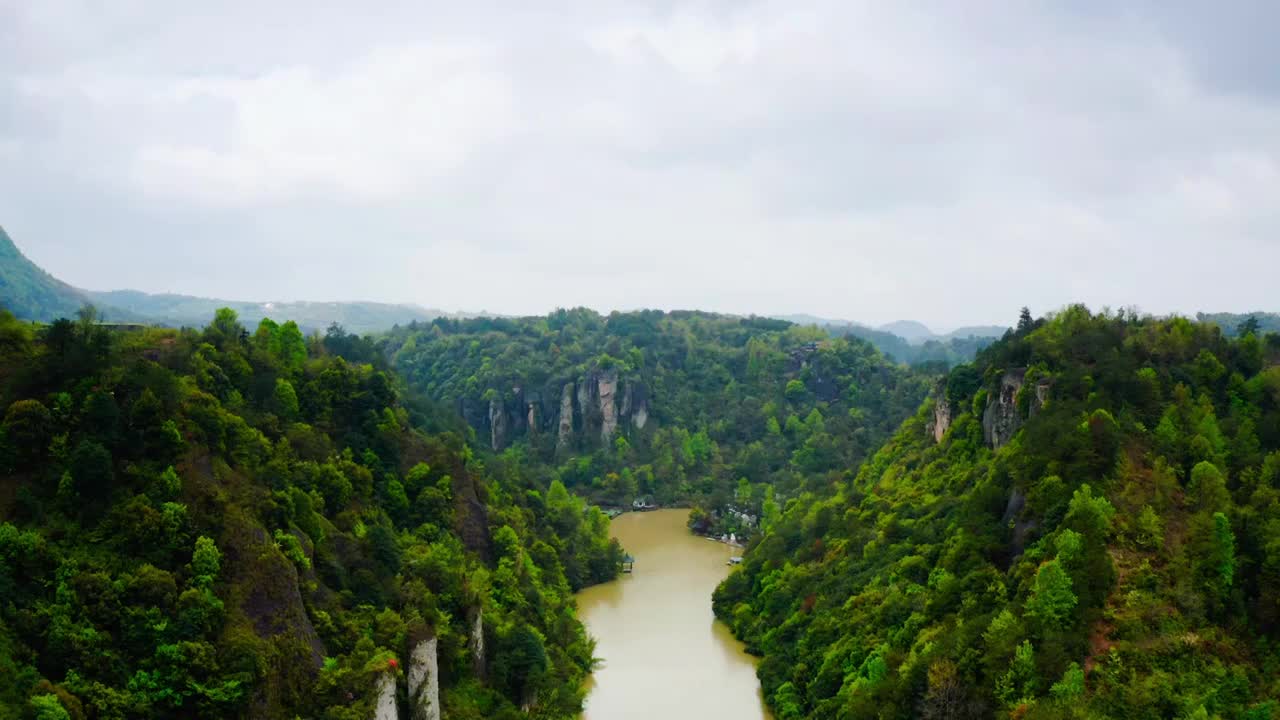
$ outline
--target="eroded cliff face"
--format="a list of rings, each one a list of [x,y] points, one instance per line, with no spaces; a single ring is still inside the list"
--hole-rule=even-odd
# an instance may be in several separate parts
[[[571,446],[573,434],[574,392],[574,383],[565,383],[562,390],[557,433],[557,453],[564,452]]]
[[[468,640],[468,648],[472,654],[473,669],[477,677],[485,678],[487,670],[484,637],[483,612],[482,608],[476,608],[473,612],[470,634]]]
[[[618,419],[618,409],[615,403],[618,381],[616,372],[607,372],[600,375],[597,379],[597,402],[601,417],[601,442],[606,445],[611,442],[613,436],[617,429]]]
[[[930,428],[937,444],[941,442],[957,414],[954,408],[947,398],[945,380],[935,388],[935,401],[933,419]]]
[[[1046,378],[1037,382],[1033,389],[1034,393],[1031,399],[1029,411],[1029,416],[1033,417],[1048,403],[1052,383],[1051,380]]]
[[[1026,369],[1013,369],[1005,372],[995,392],[990,396],[982,418],[984,437],[988,445],[997,449],[1008,443],[1021,427],[1023,420],[1017,408],[1016,398],[1023,385]]]
[[[269,673],[255,693],[251,715],[268,717],[280,714],[279,699],[304,690],[309,675],[319,670],[327,653],[307,611],[307,600],[324,602],[328,591],[310,568],[302,572],[281,553],[269,532],[246,514],[230,513],[224,516],[225,528],[216,542],[223,551],[229,594],[225,599],[231,622],[243,623],[272,648],[272,653],[291,668],[291,672]],[[182,473],[184,477],[202,476],[213,482],[213,471],[206,454],[185,459]],[[295,532],[308,558],[314,560],[314,548],[307,535]],[[304,598],[304,590],[309,586],[316,588]],[[0,684],[7,680],[0,674]]]
[[[649,400],[647,387],[641,383],[626,381],[625,388],[622,413],[623,417],[628,418],[636,429],[643,429],[648,421],[649,417]]]
[[[495,398],[490,400],[488,414],[491,438],[491,446],[494,451],[498,450],[506,445],[507,437],[507,421],[505,409],[499,399]]]
[[[620,434],[645,428],[651,417],[648,391],[643,383],[634,379],[621,377],[616,369],[596,369],[567,381],[563,378],[549,382],[545,388],[526,390],[515,386],[504,396],[508,399],[492,398],[485,407],[474,400],[461,399],[457,404],[466,421],[479,432],[489,435],[491,449],[501,450],[522,436],[536,438],[544,433],[554,436],[556,454],[566,454],[576,449],[609,444]]]
[[[997,449],[1008,443],[1021,427],[1026,419],[1018,408],[1019,393],[1031,393],[1026,400],[1026,418],[1034,417],[1049,401],[1052,385],[1052,378],[1044,378],[1034,381],[1034,385],[1023,389],[1027,382],[1025,368],[1007,370],[1001,378],[997,391],[989,397],[982,419],[985,440],[993,449]]]
[[[438,641],[434,634],[421,639],[413,646],[408,671],[408,695],[412,720],[441,720],[439,692]]]
[[[398,720],[398,715],[396,703],[396,678],[394,672],[386,672],[378,676],[375,687],[375,699],[374,720]]]

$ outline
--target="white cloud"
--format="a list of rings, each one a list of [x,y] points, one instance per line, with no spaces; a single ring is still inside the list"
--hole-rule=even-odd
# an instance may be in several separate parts
[[[181,81],[171,89],[172,103],[212,101],[231,107],[230,137],[222,147],[198,141],[142,144],[131,175],[147,192],[179,195],[214,203],[252,204],[311,193],[335,192],[357,199],[384,199],[409,192],[455,172],[477,148],[504,138],[515,124],[509,83],[493,66],[490,54],[478,49],[422,46],[374,50],[327,78],[305,66],[280,69],[248,78],[204,77]]]
[[[667,64],[676,71],[701,79],[709,79],[726,66],[745,63],[754,58],[758,50],[757,31],[753,24],[728,18],[722,22],[691,11],[680,11],[668,18],[610,25],[590,32],[587,39],[591,47],[617,60],[641,64],[656,60]]]
[[[416,3],[355,15],[287,0],[264,9],[246,0],[196,17],[138,0],[125,11],[97,8],[89,18],[74,0],[48,0],[57,9],[1,27],[0,80],[0,148],[17,168],[0,179],[0,221],[23,243],[46,243],[50,269],[93,287],[149,284],[163,267],[164,287],[247,297],[359,297],[511,312],[543,312],[556,305],[698,307],[741,312],[802,311],[874,321],[914,317],[945,326],[1008,319],[1025,303],[1040,311],[1074,301],[1183,311],[1264,307],[1280,238],[1280,100],[1263,61],[1249,78],[1248,58],[1266,58],[1268,35],[1221,20],[1207,36],[1204,16],[1183,17],[1160,4],[1057,8],[1036,5],[843,2],[554,2],[550,5]],[[120,256],[101,237],[136,238],[144,261]],[[82,219],[65,213],[67,207],[95,208]],[[217,237],[216,249],[187,239]]]

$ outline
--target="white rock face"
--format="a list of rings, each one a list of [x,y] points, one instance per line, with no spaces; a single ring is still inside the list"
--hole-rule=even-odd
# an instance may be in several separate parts
[[[485,673],[485,650],[483,630],[483,610],[478,607],[473,620],[469,640],[469,644],[473,659],[474,669],[478,677],[483,677]]]
[[[573,424],[573,405],[574,383],[567,383],[563,388],[562,392],[557,441],[557,450],[568,448],[572,440]]]
[[[595,388],[591,380],[591,376],[589,374],[581,378],[577,385],[577,408],[581,415],[583,430],[585,433],[587,424],[590,424],[588,419],[590,410],[592,408],[593,392]]]
[[[600,375],[598,379],[598,388],[599,406],[602,418],[601,435],[602,441],[607,447],[617,429],[617,408],[615,401],[618,381],[616,373],[608,372]]]
[[[998,449],[1009,442],[1020,428],[1023,420],[1016,407],[1016,397],[1022,387],[1026,369],[1013,369],[1005,372],[1001,379],[1000,385],[996,392],[990,397],[982,419],[985,440],[992,449]]]
[[[648,408],[647,403],[638,403],[638,406],[632,416],[632,420],[635,426],[639,429],[643,429],[647,423],[648,417]]]
[[[940,443],[952,423],[953,417],[953,410],[945,394],[945,386],[943,386],[938,394],[935,402],[933,428],[934,437],[936,443]]]
[[[388,672],[378,676],[375,693],[377,697],[374,720],[398,720],[398,716],[396,704],[396,679],[394,673]]]
[[[496,451],[502,449],[506,442],[507,430],[507,421],[505,408],[501,402],[497,399],[491,399],[488,414],[490,423],[491,433],[491,448]]]
[[[418,642],[411,653],[408,677],[409,696],[412,709],[412,717],[416,720],[440,720],[438,657],[437,656],[437,638],[431,637]]]

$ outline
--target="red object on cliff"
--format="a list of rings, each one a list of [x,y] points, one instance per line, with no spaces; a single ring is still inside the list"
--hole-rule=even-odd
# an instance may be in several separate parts
[[[388,666],[393,670],[398,668],[398,661],[394,658],[388,660]]]

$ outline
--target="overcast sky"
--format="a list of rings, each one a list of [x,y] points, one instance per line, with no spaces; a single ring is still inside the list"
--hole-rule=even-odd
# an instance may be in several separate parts
[[[914,317],[941,329],[969,323],[1012,322],[1023,304],[1040,313],[1074,301],[1153,311],[1278,309],[1280,294],[1280,3],[1098,2],[611,1],[331,3],[319,1],[0,0],[0,223],[32,259],[72,284],[92,289],[132,288],[244,299],[366,299],[508,313],[544,313],[558,306],[696,308],[733,312],[805,313],[875,322]]]

